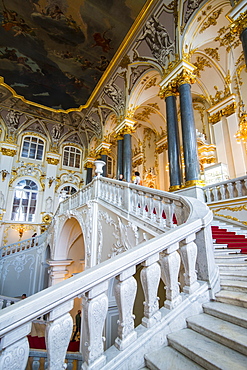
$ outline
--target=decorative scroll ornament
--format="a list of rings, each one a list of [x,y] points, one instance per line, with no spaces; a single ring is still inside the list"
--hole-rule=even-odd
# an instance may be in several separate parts
[[[211,16],[209,16],[207,20],[203,23],[202,27],[199,32],[199,33],[203,33],[206,29],[213,25],[214,27],[217,23],[217,20],[222,12],[223,12],[223,11],[222,7],[221,9],[217,9],[219,10],[213,12]]]
[[[59,163],[59,159],[55,158],[47,157],[47,159],[46,159],[48,164],[57,165]]]

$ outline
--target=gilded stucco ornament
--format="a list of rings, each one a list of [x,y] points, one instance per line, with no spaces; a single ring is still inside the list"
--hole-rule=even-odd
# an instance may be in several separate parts
[[[247,11],[245,12],[240,14],[240,15],[235,21],[230,24],[230,28],[231,32],[236,33],[240,36],[243,31],[243,30],[247,28]]]
[[[48,164],[57,165],[59,164],[59,159],[55,158],[47,157],[47,159],[46,159]]]
[[[45,214],[47,215],[44,215],[42,219],[42,223],[46,224],[44,225],[49,225],[50,224],[52,220],[52,216],[49,215],[49,214]]]
[[[0,149],[3,155],[14,157],[16,155],[17,151],[13,149],[5,148],[1,147],[3,148]]]

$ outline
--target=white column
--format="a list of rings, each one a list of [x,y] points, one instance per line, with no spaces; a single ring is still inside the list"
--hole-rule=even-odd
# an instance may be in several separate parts
[[[235,135],[239,128],[238,123],[238,118],[236,113],[235,113],[230,116],[226,118],[229,132],[229,137],[231,145],[231,150],[233,154],[233,159],[235,175],[234,177],[238,177],[246,175],[246,158],[245,156],[243,144],[237,142]]]
[[[50,285],[52,286],[60,282],[61,281],[65,280],[68,270],[65,268],[68,266],[72,263],[72,260],[49,260],[47,262],[50,267],[49,273],[50,275]]]
[[[225,163],[223,164],[228,164],[227,153],[227,149],[225,140],[225,136],[223,128],[223,124],[222,120],[213,125],[214,134],[215,138],[216,149],[218,162]]]

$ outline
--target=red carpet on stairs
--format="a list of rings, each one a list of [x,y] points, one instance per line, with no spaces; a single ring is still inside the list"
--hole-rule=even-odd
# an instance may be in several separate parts
[[[217,226],[212,226],[212,233],[213,239],[215,239],[217,244],[227,244],[228,248],[235,249],[241,249],[241,253],[247,254],[247,239],[246,237],[242,235],[238,235],[233,232],[226,231],[228,230],[226,229],[222,229]]]
[[[28,337],[29,345],[31,349],[46,349],[45,339],[44,337],[32,336],[29,335]],[[78,352],[79,350],[79,341],[74,341],[76,342],[70,342],[68,349],[68,351],[74,352]]]

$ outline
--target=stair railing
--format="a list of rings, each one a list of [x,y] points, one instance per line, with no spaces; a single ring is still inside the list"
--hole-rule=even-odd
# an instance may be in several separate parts
[[[210,185],[208,185],[203,188],[204,190],[205,202],[208,203],[216,202],[221,201],[228,199],[238,198],[243,197],[247,195],[247,176],[244,176],[228,180],[218,183]]]
[[[194,199],[190,199],[155,191],[146,190],[141,187],[119,185],[113,182],[108,188],[107,193],[102,185],[110,180],[102,180],[96,183],[99,188],[97,195],[110,203],[116,201],[115,191],[122,192],[121,205],[141,219],[145,215],[145,222],[154,222],[158,226],[164,210],[169,225],[174,225],[173,218],[175,206],[179,204],[177,215],[177,226],[150,240],[146,241],[131,249],[70,278],[33,295],[5,309],[0,317],[0,336],[1,340],[0,369],[14,368],[15,363],[21,364],[20,370],[24,370],[28,359],[29,351],[27,336],[31,330],[32,321],[45,314],[48,322],[46,329],[47,363],[50,370],[63,369],[67,348],[72,334],[73,320],[69,313],[73,306],[74,297],[82,297],[83,305],[83,321],[81,337],[82,354],[84,359],[82,369],[112,369],[117,367],[120,362],[138,361],[137,354],[145,344],[150,346],[150,335],[154,335],[152,328],[162,328],[162,315],[159,307],[158,288],[161,278],[164,282],[166,291],[165,301],[161,303],[161,307],[171,313],[185,303],[190,307],[196,299],[196,293],[200,288],[202,280],[206,284],[208,293],[212,299],[219,288],[218,270],[214,260],[211,230],[212,213],[204,204]],[[115,340],[115,349],[111,347],[105,353],[104,348],[103,330],[108,310],[108,283],[114,278],[116,279],[115,294],[119,315],[117,336]],[[142,329],[135,328],[133,312],[136,294],[139,289],[143,290],[145,298],[142,314]],[[141,266],[141,286],[138,285],[134,275],[138,267]],[[156,202],[160,203],[160,208],[153,207]],[[199,296],[200,305],[203,301],[201,292]],[[61,207],[68,207],[66,202]],[[89,192],[96,189],[89,188]],[[112,186],[114,191],[109,191]],[[73,200],[67,200],[72,204]],[[156,339],[162,344],[160,339]],[[179,273],[183,270],[184,274]]]
[[[0,247],[0,259],[3,257],[8,256],[12,254],[24,251],[28,249],[35,248],[36,248],[42,245],[43,243],[47,238],[47,234],[46,232],[42,234],[25,240],[16,242],[5,246]]]

